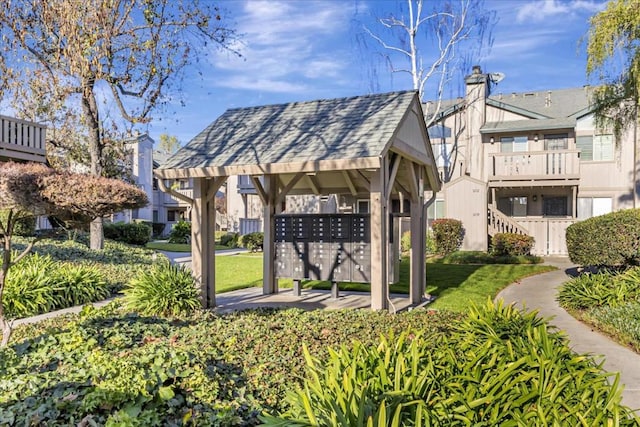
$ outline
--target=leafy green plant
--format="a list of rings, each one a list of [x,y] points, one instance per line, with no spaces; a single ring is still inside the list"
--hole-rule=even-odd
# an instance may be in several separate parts
[[[607,376],[591,357],[574,355],[562,333],[547,328],[546,322],[534,313],[524,313],[512,307],[489,302],[485,306],[471,309],[467,318],[438,344],[421,336],[420,331],[406,331],[397,337],[392,334],[381,338],[377,346],[368,346],[356,341],[351,348],[343,346],[338,350],[330,350],[328,359],[321,360],[305,350],[307,369],[303,387],[286,396],[290,407],[277,416],[265,415],[261,418],[265,425],[338,425],[361,426],[447,425],[561,425],[636,425],[639,421],[630,409],[621,404],[621,390],[616,377],[610,385]]]
[[[176,316],[188,314],[201,306],[198,290],[191,272],[188,268],[182,265],[172,265],[167,262],[154,265],[148,270],[140,271],[136,276],[132,278],[123,291],[125,304],[127,308],[145,315],[153,315]]]
[[[191,238],[191,223],[187,221],[183,221],[181,220],[173,225],[169,235],[169,243],[188,243]]]
[[[220,238],[220,244],[224,246],[226,246],[230,248],[234,248],[238,246],[239,237],[239,233],[229,233],[222,235]]]
[[[102,300],[108,297],[111,293],[103,275],[97,267],[92,265],[75,265],[68,263],[62,263],[56,265],[52,273],[52,280],[57,292],[61,297],[61,301],[64,307],[79,305]]]
[[[435,242],[436,250],[437,254],[446,255],[459,249],[462,243],[464,236],[464,229],[461,221],[454,219],[445,218],[434,220],[431,225]]]
[[[584,266],[615,266],[636,265],[640,263],[640,209],[627,209],[587,219],[571,225],[567,228],[566,235],[567,249],[572,262]]]
[[[242,236],[241,239],[242,246],[253,252],[257,251],[262,249],[263,245],[264,233],[260,232],[254,232]]]
[[[531,236],[512,233],[497,233],[492,237],[491,244],[491,251],[493,255],[500,256],[529,256],[534,245],[534,238]]]
[[[640,283],[631,279],[638,276],[638,271],[634,270],[627,275],[621,275],[617,276],[611,273],[603,272],[594,274],[590,273],[586,273],[574,278],[563,284],[558,293],[557,300],[562,307],[572,310],[582,310],[597,307],[609,306],[614,307],[625,303],[631,300],[635,300],[640,293]]]
[[[5,287],[3,298],[4,305],[8,318],[19,318],[44,313],[62,305],[61,296],[56,294],[55,283],[52,279],[51,274],[55,264],[50,256],[41,256],[37,254],[32,254],[25,257],[10,270],[6,278]]]

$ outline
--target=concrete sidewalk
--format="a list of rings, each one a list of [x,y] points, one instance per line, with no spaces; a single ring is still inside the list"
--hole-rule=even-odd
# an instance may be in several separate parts
[[[526,278],[507,287],[498,294],[497,298],[501,298],[507,303],[513,303],[528,310],[537,310],[540,316],[550,319],[550,323],[567,334],[572,349],[578,353],[588,353],[596,356],[596,360],[603,360],[603,366],[606,371],[620,374],[620,381],[624,386],[623,396],[622,400],[625,405],[635,410],[640,409],[640,355],[629,349],[614,342],[610,339],[577,320],[560,307],[556,301],[557,288],[571,277],[567,273],[575,267],[568,258],[554,257],[545,259],[546,264],[556,266],[559,270]]]

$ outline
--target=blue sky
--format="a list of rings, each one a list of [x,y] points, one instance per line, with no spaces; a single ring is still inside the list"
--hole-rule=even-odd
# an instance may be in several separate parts
[[[396,10],[396,1],[332,0],[282,0],[254,1],[219,1],[229,12],[230,21],[242,37],[234,46],[243,55],[241,59],[223,51],[210,51],[198,66],[201,75],[194,69],[188,71],[180,93],[181,103],[177,100],[155,115],[147,130],[156,141],[161,132],[176,135],[183,145],[229,108],[359,95],[375,92],[411,89],[411,81],[408,75],[392,74],[380,62],[375,54],[363,49],[362,25],[375,29],[373,17]],[[487,9],[495,10],[497,22],[493,29],[493,46],[477,62],[487,72],[503,72],[507,76],[494,91],[505,93],[555,89],[580,86],[589,83],[585,74],[585,43],[581,41],[587,32],[589,18],[607,3],[601,0],[485,0]],[[376,43],[369,39],[371,46]]]

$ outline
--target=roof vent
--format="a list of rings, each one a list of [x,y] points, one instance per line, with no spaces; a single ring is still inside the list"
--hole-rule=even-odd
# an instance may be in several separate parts
[[[545,98],[545,107],[549,107],[551,104],[551,91],[547,91],[547,94]]]

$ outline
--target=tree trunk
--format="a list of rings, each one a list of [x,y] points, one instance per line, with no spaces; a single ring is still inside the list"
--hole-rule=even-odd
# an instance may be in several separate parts
[[[90,248],[92,249],[99,250],[103,249],[104,245],[103,224],[103,218],[95,218],[90,224]]]
[[[101,136],[99,114],[98,108],[95,97],[94,88],[95,81],[92,79],[87,79],[83,81],[82,97],[82,113],[83,119],[88,129],[88,144],[91,163],[90,168],[90,173],[95,176],[101,176],[103,171],[103,144]],[[103,223],[102,218],[95,218],[90,225],[90,249],[102,250],[104,245]]]

